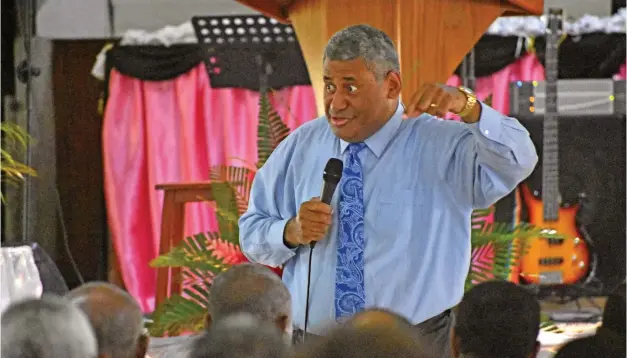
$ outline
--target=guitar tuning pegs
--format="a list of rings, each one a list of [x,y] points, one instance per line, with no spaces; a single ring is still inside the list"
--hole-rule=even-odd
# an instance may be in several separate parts
[[[580,263],[579,261],[579,268],[583,268],[582,269],[585,267],[585,264],[582,260]]]
[[[574,244],[577,245],[581,242],[581,239],[579,237],[575,237],[574,240]]]
[[[577,260],[577,256],[578,255],[574,254],[572,256],[572,261],[576,261]]]

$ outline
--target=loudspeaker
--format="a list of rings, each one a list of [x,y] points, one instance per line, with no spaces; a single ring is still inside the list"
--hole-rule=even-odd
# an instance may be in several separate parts
[[[625,279],[626,229],[626,214],[625,210],[626,136],[625,116],[567,116],[559,118],[559,153],[560,189],[563,201],[575,202],[585,195],[585,204],[577,217],[592,237],[599,260],[598,272],[597,276],[607,289],[614,287]],[[527,128],[536,147],[540,160],[534,171],[526,181],[531,188],[540,190],[542,182],[542,141],[543,125],[542,116],[517,117],[521,123]],[[495,220],[499,222],[509,222],[513,220],[516,203],[515,195],[511,193],[496,204]],[[523,209],[523,222],[527,218]]]

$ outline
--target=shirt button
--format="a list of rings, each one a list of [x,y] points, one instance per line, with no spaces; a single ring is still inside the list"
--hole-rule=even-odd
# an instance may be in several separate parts
[[[489,135],[489,130],[485,130],[484,133],[485,135]]]

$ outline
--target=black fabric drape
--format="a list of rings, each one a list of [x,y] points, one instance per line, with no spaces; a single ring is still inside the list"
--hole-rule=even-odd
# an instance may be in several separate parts
[[[610,78],[617,73],[621,64],[625,63],[626,41],[625,34],[615,34],[593,33],[580,36],[569,36],[563,41],[559,47],[559,57],[558,61],[559,71],[559,78],[569,79],[570,78]],[[546,40],[543,36],[536,39],[535,48],[539,59],[544,65]]]
[[[475,47],[475,77],[481,77],[490,75],[506,67],[515,61],[519,57],[526,54],[526,39],[513,36],[506,37],[491,35],[484,35],[478,42]],[[461,65],[455,71],[456,75],[460,75]]]
[[[195,44],[166,47],[160,46],[116,46],[107,53],[107,74],[112,67],[125,75],[151,81],[168,80],[176,77],[188,71],[202,61],[206,63],[213,88],[244,88],[259,91],[260,56],[263,56],[273,69],[268,79],[270,87],[276,89],[288,86],[311,84],[300,47],[295,43],[290,45],[272,47],[261,52],[257,49],[237,47],[221,47],[211,48]],[[617,73],[621,64],[625,62],[625,34],[600,34],[596,33],[574,37],[568,37],[561,43],[559,58],[560,78],[608,78]],[[505,37],[485,35],[478,42],[475,49],[476,77],[491,75],[507,66],[526,53],[524,41],[516,37]],[[545,38],[539,36],[536,40],[535,47],[540,61],[544,61]],[[459,74],[459,67],[455,72]]]
[[[125,75],[148,81],[161,81],[175,78],[187,72],[205,59],[202,47],[195,45],[186,45],[174,45],[169,47],[161,46],[116,46],[107,52],[107,73],[112,67]]]

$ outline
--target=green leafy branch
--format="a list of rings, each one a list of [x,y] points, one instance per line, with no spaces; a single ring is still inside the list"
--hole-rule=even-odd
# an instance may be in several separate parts
[[[0,125],[3,140],[2,147],[0,151],[1,154],[0,167],[2,174],[2,181],[12,185],[17,185],[24,181],[26,176],[30,176],[35,177],[37,174],[35,170],[29,166],[15,159],[14,156],[22,153],[27,147],[28,143],[32,141],[31,137],[23,128],[16,124],[4,120]],[[4,195],[0,192],[0,198],[4,203]]]

